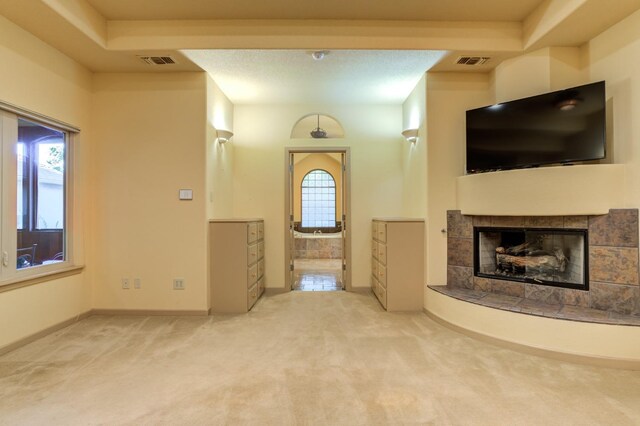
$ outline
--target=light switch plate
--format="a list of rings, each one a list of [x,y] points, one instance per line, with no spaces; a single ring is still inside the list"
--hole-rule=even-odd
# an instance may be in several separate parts
[[[193,198],[193,190],[191,189],[180,189],[179,192],[179,199],[182,200],[192,200]]]

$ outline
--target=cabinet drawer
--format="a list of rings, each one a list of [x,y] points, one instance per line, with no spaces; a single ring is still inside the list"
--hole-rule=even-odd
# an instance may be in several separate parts
[[[378,291],[377,295],[378,299],[382,305],[386,310],[387,307],[387,294],[386,289],[379,285],[378,286]]]
[[[377,268],[377,274],[376,276],[380,284],[385,288],[386,288],[387,280],[387,268],[383,265],[378,263]]]
[[[264,239],[264,222],[258,222],[257,225],[257,234],[258,240],[260,240]]]
[[[258,243],[258,256],[257,254],[258,259],[260,259],[264,258],[265,251],[264,246],[264,241],[262,241]]]
[[[249,288],[247,295],[247,310],[251,309],[251,308],[255,303],[257,300],[259,296],[258,289],[258,285],[257,283],[255,284]]]
[[[372,233],[372,238],[375,240],[377,240],[377,226],[378,222],[374,221],[372,221],[372,229],[371,227]]]
[[[380,222],[378,222],[377,227],[377,240],[383,243],[386,243],[386,223]]]
[[[247,287],[251,287],[257,281],[258,277],[258,266],[259,265],[255,264],[247,269]]]
[[[258,238],[258,223],[256,222],[252,222],[247,225],[247,242],[250,244],[255,242]]]
[[[264,264],[264,260],[260,260],[257,265],[257,277],[260,278],[264,275],[264,268],[265,268]]]
[[[386,244],[381,243],[377,243],[377,258],[382,264],[386,265],[387,263],[387,249]]]
[[[247,247],[247,261],[248,265],[251,265],[255,263],[258,259],[258,244],[254,244]]]
[[[265,280],[263,275],[258,281],[258,297],[259,297],[264,293],[265,289]]]
[[[377,259],[378,257],[378,243],[374,240],[372,240],[371,245],[371,247],[372,257]]]
[[[372,275],[377,278],[378,270],[378,263],[376,259],[374,258],[373,257],[371,261],[372,263]]]

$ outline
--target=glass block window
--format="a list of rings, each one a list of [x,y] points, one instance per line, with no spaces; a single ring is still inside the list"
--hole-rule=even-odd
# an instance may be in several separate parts
[[[331,175],[325,170],[316,169],[311,171],[303,178],[301,187],[302,197],[301,216],[302,214],[302,227],[336,227],[335,217],[336,205],[336,188],[335,181]]]

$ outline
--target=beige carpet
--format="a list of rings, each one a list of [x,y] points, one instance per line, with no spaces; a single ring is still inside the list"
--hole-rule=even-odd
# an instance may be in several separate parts
[[[391,314],[383,312],[373,297],[343,292],[296,292],[261,299],[249,315],[200,318],[174,317],[91,317],[0,358],[0,425],[180,424],[341,425],[382,424],[591,425],[640,425],[640,373],[576,365],[522,354],[473,340],[442,327],[421,314]]]

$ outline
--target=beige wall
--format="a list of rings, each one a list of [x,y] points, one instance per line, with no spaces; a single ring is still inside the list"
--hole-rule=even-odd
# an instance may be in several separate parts
[[[216,130],[226,130],[233,131],[233,105],[207,73],[206,80],[207,93],[206,132],[207,146],[206,177],[207,219],[232,217],[233,207],[233,143],[218,143]]]
[[[99,196],[96,204],[97,218],[95,233],[97,264],[96,288],[93,303],[95,308],[128,309],[205,310],[208,305],[207,293],[206,160],[206,145],[207,81],[205,73],[173,73],[141,74],[98,74],[94,75],[93,121],[96,137],[97,181],[93,189]],[[121,284],[122,277],[142,279],[142,289],[122,290]],[[179,201],[178,189],[193,189],[193,201]],[[172,289],[173,278],[183,278],[187,289],[178,291]]]
[[[334,178],[336,186],[336,221],[340,221],[342,205],[342,184],[341,161],[340,159],[330,155],[322,153],[316,154],[294,154],[294,196],[293,200],[294,208],[294,221],[301,221],[301,184],[306,174],[315,169],[321,169],[327,171]]]
[[[91,85],[91,74],[81,66],[0,16],[0,96],[0,100],[43,114],[74,125],[82,129],[75,148],[76,157],[73,165],[77,184],[74,190],[74,217],[75,229],[73,240],[76,256],[76,263],[88,265],[85,271],[81,274],[0,293],[0,347],[4,346],[85,312],[91,308],[91,256],[85,243],[91,241],[90,229],[92,208],[91,176],[92,134],[89,124]]]
[[[625,165],[626,178],[624,183],[626,207],[640,208],[640,128],[640,68],[639,64],[640,52],[640,10],[594,39],[583,48],[584,62],[589,65],[587,69],[589,81],[606,80],[606,90],[608,117],[609,122],[607,130],[611,145],[607,147],[607,155],[612,157],[612,162]]]
[[[415,143],[403,142],[402,147],[403,173],[403,208],[405,216],[424,218],[426,210],[427,164],[427,149],[428,143],[426,121],[426,99],[427,95],[426,88],[426,76],[424,74],[403,104],[403,130],[412,129],[419,129],[418,139]]]
[[[265,219],[266,268],[266,286],[273,288],[284,288],[285,158],[285,147],[300,147],[317,146],[340,147],[351,147],[351,194],[353,286],[368,287],[370,271],[370,221],[373,216],[397,216],[402,214],[402,140],[400,135],[402,124],[402,106],[344,105],[329,106],[323,105],[294,105],[284,106],[262,105],[236,105],[234,115],[234,214],[240,217],[261,217]],[[289,139],[291,128],[298,119],[310,111],[321,111],[338,119],[344,127],[346,137],[342,139],[317,140],[303,139]]]
[[[427,165],[427,240],[426,244],[427,260],[427,283],[433,285],[444,285],[446,281],[447,254],[446,250],[447,236],[440,231],[447,228],[446,211],[457,209],[456,190],[456,178],[465,173],[465,144],[466,138],[465,115],[466,110],[493,103],[493,95],[490,90],[492,84],[489,74],[453,73],[428,73],[427,78],[427,138],[428,142]]]

